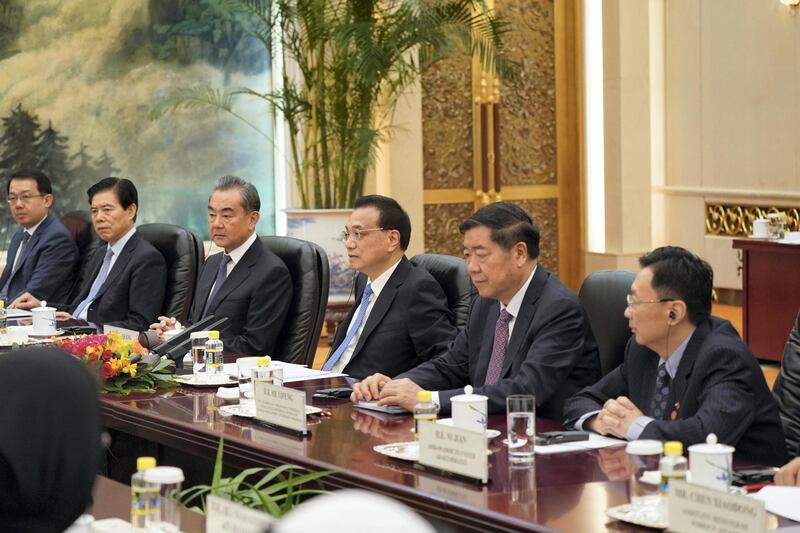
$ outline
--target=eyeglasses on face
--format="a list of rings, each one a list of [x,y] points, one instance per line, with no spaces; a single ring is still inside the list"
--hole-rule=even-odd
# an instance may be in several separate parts
[[[384,228],[373,228],[369,229],[355,229],[351,231],[345,230],[341,231],[341,240],[346,243],[350,238],[357,242],[361,240],[364,234],[377,231],[384,231]]]
[[[632,307],[639,304],[662,303],[671,302],[677,300],[674,298],[664,298],[657,300],[636,300],[634,296],[630,293],[626,295],[626,301],[628,306]]]
[[[36,195],[28,194],[23,194],[18,196],[14,195],[9,195],[7,198],[7,203],[12,205],[16,203],[18,200],[25,204],[29,203],[33,198],[41,197],[46,196],[41,194]]]

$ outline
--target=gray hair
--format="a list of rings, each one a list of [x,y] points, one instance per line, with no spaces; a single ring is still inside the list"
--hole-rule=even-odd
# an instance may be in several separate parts
[[[239,177],[231,175],[227,175],[218,179],[212,192],[236,189],[240,190],[241,200],[241,205],[247,213],[260,210],[260,198],[257,190],[253,184]]]

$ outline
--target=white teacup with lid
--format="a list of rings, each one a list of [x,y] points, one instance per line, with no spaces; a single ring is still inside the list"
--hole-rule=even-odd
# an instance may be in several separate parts
[[[453,426],[481,433],[485,433],[487,427],[488,417],[488,397],[483,395],[473,394],[473,386],[467,385],[464,389],[464,394],[451,397],[451,406],[452,412]]]
[[[689,482],[722,491],[727,491],[730,487],[734,447],[717,442],[717,436],[712,433],[707,436],[706,443],[696,444],[689,447]]]
[[[47,302],[43,300],[40,306],[31,309],[32,316],[33,332],[34,335],[52,335],[56,333],[56,308],[52,307],[47,307]]]

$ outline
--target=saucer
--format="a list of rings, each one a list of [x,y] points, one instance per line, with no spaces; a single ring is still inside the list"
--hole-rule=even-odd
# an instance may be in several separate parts
[[[182,385],[185,385],[200,388],[217,388],[221,386],[238,386],[238,379],[226,374],[222,374],[219,379],[197,381],[195,375],[179,375],[175,376],[175,380]]]
[[[493,429],[486,429],[485,434],[487,440],[492,440],[500,436],[501,432],[497,430]],[[436,421],[437,424],[441,424],[443,425],[453,427],[453,418],[446,418],[444,419],[440,419]],[[414,431],[413,426],[410,430],[413,434]]]
[[[255,418],[255,409],[248,406],[242,407],[241,404],[235,404],[231,405],[220,406],[218,409],[223,416],[237,416],[247,418]],[[305,410],[307,416],[321,413],[322,409],[314,406],[306,405]]]
[[[44,339],[55,336],[60,336],[64,334],[64,330],[60,329],[58,329],[54,331],[54,332],[46,334],[40,334],[31,332],[27,334],[30,337],[41,339]]]
[[[408,461],[419,461],[419,441],[410,441],[408,442],[404,442],[378,445],[374,446],[373,450],[383,455],[393,458]],[[486,451],[487,455],[491,455],[493,452],[487,449]]]

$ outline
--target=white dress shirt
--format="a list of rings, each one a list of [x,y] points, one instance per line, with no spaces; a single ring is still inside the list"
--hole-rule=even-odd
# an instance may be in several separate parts
[[[374,280],[369,280],[368,283],[371,284],[372,294],[369,299],[364,317],[356,333],[347,347],[339,359],[330,370],[335,373],[341,373],[351,359],[355,349],[373,308],[381,292],[401,261],[399,260]],[[360,303],[354,312],[353,319],[358,316],[361,305]],[[351,328],[354,327],[354,320],[352,320],[348,327],[347,333],[349,333]]]

